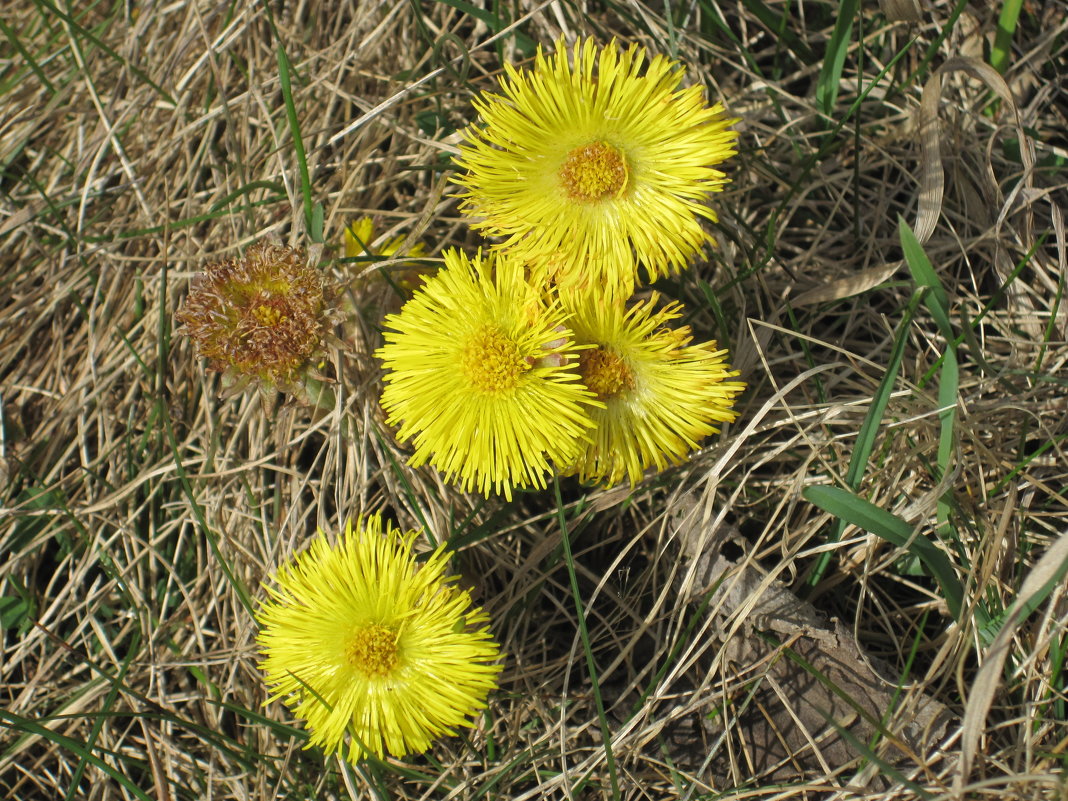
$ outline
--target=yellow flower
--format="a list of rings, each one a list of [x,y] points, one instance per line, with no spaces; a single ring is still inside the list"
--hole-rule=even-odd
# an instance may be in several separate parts
[[[369,248],[374,234],[374,225],[371,217],[365,216],[352,223],[344,231],[344,245],[345,257],[351,259],[363,256],[374,256],[378,255]]]
[[[327,343],[336,342],[330,330],[339,315],[336,290],[316,267],[309,266],[303,251],[262,241],[248,248],[243,257],[210,265],[194,279],[190,292],[175,317],[182,325],[176,332],[190,337],[199,356],[209,360],[209,369],[223,372],[233,391],[255,382],[266,390],[275,389],[287,392],[302,391]]]
[[[385,317],[385,345],[376,352],[386,368],[382,405],[387,411],[389,425],[399,424],[398,440],[414,439],[415,451],[409,462],[416,467],[428,462],[442,472],[447,481],[457,480],[465,491],[476,488],[487,496],[491,490],[510,499],[512,487],[545,486],[545,476],[552,464],[570,464],[583,448],[585,433],[591,424],[588,410],[592,397],[567,363],[575,348],[558,301],[546,302],[539,291],[524,279],[522,265],[504,254],[492,261],[451,250],[444,253],[445,267],[425,284],[397,314]]]
[[[344,231],[344,247],[345,257],[349,259],[368,259],[377,260],[391,258],[396,254],[407,238],[401,234],[389,239],[373,250],[370,245],[374,239],[374,225],[371,217],[365,216],[349,225]],[[387,278],[406,295],[410,295],[433,271],[433,268],[403,261],[398,269],[390,268]],[[418,242],[407,251],[407,256],[416,259],[424,257],[426,252],[424,243]],[[375,271],[379,275],[385,277],[387,273]]]
[[[561,38],[551,58],[539,51],[532,72],[505,65],[507,78],[501,80],[502,95],[488,93],[474,103],[484,125],[468,126],[457,164],[467,172],[453,179],[467,189],[461,211],[483,218],[472,226],[506,238],[499,246],[554,275],[562,285],[616,289],[626,298],[635,284],[636,264],[643,263],[652,280],[683,268],[711,237],[703,229],[699,218],[718,219],[705,203],[710,192],[720,191],[728,178],[712,167],[732,155],[736,134],[720,103],[707,107],[701,85],[679,89],[684,70],[660,54],[646,61],[646,49],[633,46],[621,53],[614,41],[600,51],[590,39],[575,43],[571,61]]]
[[[591,445],[569,469],[583,479],[611,485],[626,477],[634,486],[649,465],[660,471],[670,464],[677,464],[708,435],[719,432],[713,423],[732,421],[737,415],[732,409],[734,397],[744,389],[744,382],[726,380],[739,374],[727,364],[727,353],[712,342],[691,345],[690,327],[669,328],[664,324],[680,316],[680,304],[671,304],[654,312],[657,296],[654,292],[651,299],[626,309],[622,302],[606,302],[592,294],[582,295],[570,321],[577,344],[595,346],[581,351],[579,369],[584,383],[606,406],[591,411],[596,426]]]
[[[257,613],[262,670],[271,692],[268,702],[282,698],[307,725],[311,735],[307,747],[318,746],[328,754],[345,751],[346,731],[350,734],[346,758],[353,763],[371,753],[381,759],[386,751],[395,756],[425,751],[436,737],[456,734],[456,728],[473,726],[469,716],[486,706],[487,694],[497,687],[499,649],[488,631],[486,614],[478,608],[469,611],[471,598],[445,575],[449,553],[440,547],[418,566],[411,546],[418,532],[400,532],[373,515],[347,528],[334,546],[321,533],[306,550],[278,569],[275,586],[268,585],[269,598]]]

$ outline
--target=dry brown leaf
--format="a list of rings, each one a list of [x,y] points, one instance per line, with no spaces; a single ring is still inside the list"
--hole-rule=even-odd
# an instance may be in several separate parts
[[[827,621],[817,610],[748,559],[734,560],[709,547],[710,537],[702,532],[692,503],[680,511],[678,536],[683,556],[694,564],[687,571],[697,592],[715,586],[709,605],[725,633],[720,658],[731,670],[769,681],[772,691],[757,696],[763,703],[751,705],[737,720],[745,733],[746,756],[756,774],[784,781],[799,764],[836,772],[864,755],[850,740],[869,745],[878,739],[881,758],[900,767],[922,767],[953,722],[953,715],[942,703],[924,693],[898,686],[888,671],[862,652],[852,634],[837,620]]]

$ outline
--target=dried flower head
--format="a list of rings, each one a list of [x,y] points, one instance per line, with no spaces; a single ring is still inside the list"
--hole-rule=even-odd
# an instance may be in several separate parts
[[[276,586],[268,585],[270,596],[256,615],[261,627],[258,640],[263,657],[260,667],[271,690],[271,700],[283,698],[307,724],[311,734],[308,745],[321,747],[326,753],[344,752],[348,733],[347,759],[354,763],[368,754],[401,756],[425,751],[436,737],[455,734],[459,727],[472,727],[471,716],[486,705],[486,697],[497,685],[499,647],[488,630],[488,617],[446,573],[449,555],[441,546],[418,564],[412,546],[418,531],[400,532],[374,514],[347,528],[334,546],[320,534],[305,551],[277,570]]]
[[[335,291],[317,268],[309,266],[303,251],[262,241],[250,247],[242,258],[211,264],[195,278],[190,292],[175,318],[183,325],[177,330],[191,339],[198,355],[209,360],[209,369],[223,372],[233,392],[255,382],[263,388],[292,392],[302,387],[315,361],[324,351],[325,343],[334,339],[330,331],[337,317]]]

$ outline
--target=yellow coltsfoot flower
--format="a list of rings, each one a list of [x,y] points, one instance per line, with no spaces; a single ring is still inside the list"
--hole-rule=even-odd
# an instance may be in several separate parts
[[[413,439],[415,451],[408,463],[416,467],[428,462],[442,472],[447,481],[458,481],[466,492],[474,488],[487,495],[491,490],[510,499],[513,487],[545,487],[545,478],[554,465],[570,464],[585,447],[586,432],[591,426],[589,408],[597,403],[580,383],[572,365],[577,350],[565,325],[567,315],[556,300],[546,301],[539,290],[525,279],[522,264],[505,254],[485,261],[480,253],[471,259],[455,249],[444,252],[445,267],[418,290],[398,314],[385,317],[384,345],[375,353],[384,362],[386,384],[381,400],[390,425],[399,425],[398,441]]]
[[[396,756],[425,751],[434,739],[473,725],[470,716],[485,707],[488,694],[497,686],[499,648],[487,628],[488,618],[446,574],[449,553],[440,547],[419,565],[411,548],[418,531],[402,533],[373,515],[347,528],[334,546],[321,533],[306,550],[280,568],[256,617],[261,627],[257,640],[263,658],[259,665],[271,690],[270,701],[282,698],[311,731],[308,747],[318,746],[327,754],[339,752],[353,764],[370,753],[381,759],[386,752]]]
[[[209,360],[209,369],[223,372],[228,391],[237,391],[252,383],[263,389],[297,393],[304,392],[308,378],[319,378],[314,367],[328,344],[340,345],[331,330],[339,315],[336,290],[318,269],[308,264],[304,251],[262,241],[249,247],[242,258],[211,264],[193,280],[191,290],[175,317],[182,325],[176,332],[190,337],[199,356]]]
[[[680,304],[670,304],[655,312],[657,294],[628,308],[620,301],[607,302],[590,292],[575,299],[575,315],[569,321],[578,345],[594,346],[581,351],[579,369],[583,382],[605,406],[591,410],[595,425],[592,442],[568,470],[584,480],[612,485],[626,477],[634,486],[650,465],[658,471],[682,461],[708,435],[719,432],[714,423],[732,421],[737,415],[732,408],[735,396],[745,388],[744,382],[728,380],[738,375],[727,362],[727,352],[711,342],[692,345],[690,327],[669,328],[666,324],[680,316]]]
[[[344,250],[346,258],[380,260],[393,258],[405,241],[407,237],[400,235],[388,239],[376,247],[370,247],[375,237],[373,218],[365,216],[350,224],[344,231]],[[433,268],[410,262],[403,262],[395,268],[375,273],[389,281],[404,295],[408,296],[434,272]],[[409,249],[406,255],[414,260],[425,256],[425,244],[419,241]]]
[[[562,286],[594,286],[627,298],[635,285],[637,264],[644,264],[651,280],[678,271],[711,239],[701,225],[701,218],[718,219],[705,204],[709,193],[721,190],[728,178],[713,166],[734,154],[735,132],[720,103],[708,107],[701,85],[679,89],[684,73],[677,63],[659,55],[647,59],[646,49],[633,46],[621,52],[614,41],[601,50],[589,39],[575,43],[570,59],[561,38],[552,57],[538,52],[533,70],[518,70],[507,64],[500,95],[488,93],[474,103],[482,122],[467,127],[457,162],[465,172],[453,179],[465,188],[461,211],[482,218],[471,226],[505,238],[499,246],[550,274]]]

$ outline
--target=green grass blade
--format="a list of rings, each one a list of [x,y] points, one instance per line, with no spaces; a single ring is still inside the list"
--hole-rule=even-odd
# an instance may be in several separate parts
[[[19,53],[30,68],[49,92],[54,95],[57,92],[55,86],[51,83],[46,75],[32,55],[22,44],[17,33],[0,18],[0,30],[7,38],[12,45]]]
[[[324,243],[324,210],[323,205],[319,202],[314,202],[312,209],[312,214],[310,231],[310,235],[313,242]]]
[[[1000,492],[1004,486],[1017,477],[1030,464],[1043,455],[1052,448],[1059,446],[1063,442],[1068,440],[1068,432],[1057,436],[1044,442],[1036,448],[1015,466],[995,485],[992,492],[995,493]]]
[[[1026,598],[1018,597],[1004,613],[986,622],[980,630],[983,640],[988,643],[994,640],[1006,620],[1023,620],[1037,609],[1055,589],[1062,586],[1068,571],[1068,556],[1066,556],[1057,567],[1053,569],[1049,578],[1030,595]],[[1061,543],[1054,542],[1048,554]],[[1068,533],[1061,536],[1068,537]],[[1023,584],[1027,581],[1025,577]]]
[[[611,732],[606,715],[590,638],[586,620],[586,611],[583,605],[572,553],[570,539],[571,534],[565,514],[565,505],[562,498],[558,479],[554,474],[553,481],[557,510],[557,514],[561,535],[564,561],[567,567],[580,636],[582,643],[590,678],[602,736],[603,745],[612,793],[611,798],[617,801],[621,798],[619,780],[613,752]]]
[[[954,453],[956,407],[959,384],[959,367],[955,351],[950,344],[946,350],[942,369],[940,375],[938,393],[938,415],[940,426],[937,462],[940,480],[947,475],[950,469]],[[937,511],[939,535],[945,536],[950,534],[950,519],[952,490],[948,488],[938,502]]]
[[[1009,289],[1018,278],[1027,266],[1031,264],[1035,253],[1044,245],[1049,232],[1044,232],[1017,263],[1013,270],[1001,285],[994,292],[974,319],[964,319],[964,331],[953,340],[954,347],[958,347],[964,342],[971,348],[971,354],[986,374],[996,376],[1005,390],[1011,394],[1018,394],[1020,390],[1007,381],[1005,375],[1016,375],[1016,370],[996,369],[986,361],[975,335],[975,330],[981,322],[1004,303]],[[918,381],[919,386],[925,386],[937,370],[941,369],[941,360],[937,360]],[[1033,381],[1039,372],[1037,367],[1029,376]],[[1056,319],[1056,302],[1050,319]],[[963,318],[968,318],[963,308],[961,314]]]
[[[858,717],[868,723],[875,731],[873,739],[891,736],[883,720],[877,719],[855,698],[832,680],[814,664],[789,646],[780,650],[784,657],[810,676],[830,693],[849,706]],[[819,705],[812,703],[812,708],[820,714],[855,751],[859,755],[879,766],[885,773],[914,791],[922,798],[932,797],[922,787],[907,779],[889,763],[882,759],[871,747],[857,739],[851,731],[836,720],[831,712]],[[765,635],[764,639],[777,647],[783,644],[776,639]]]
[[[884,414],[899,372],[908,338],[908,328],[923,297],[923,292],[914,294],[903,316],[897,332],[885,373],[872,399],[872,403],[859,431],[855,448],[846,475],[846,483],[852,489],[858,489],[861,478],[873,451],[879,425]]]
[[[409,508],[414,514],[432,546],[436,548],[439,543],[429,523],[418,494],[408,479],[404,468],[396,459],[387,441],[380,430],[376,427],[372,432],[389,461],[390,469],[403,489],[405,495],[409,502]]]
[[[831,38],[828,43],[823,63],[817,83],[816,94],[817,101],[825,114],[831,117],[837,102],[838,94],[845,62],[852,36],[853,21],[859,11],[859,0],[842,0],[839,6],[838,14]]]
[[[1003,74],[1008,65],[1011,48],[1012,39],[1015,33],[1022,4],[1022,0],[1005,0],[999,16],[995,38],[991,51],[990,63],[998,72]]]
[[[478,7],[463,0],[437,0],[442,4],[451,7],[485,23],[493,33],[497,34],[506,29],[511,24],[508,20],[501,17],[489,10]],[[528,36],[515,28],[511,33],[515,40],[517,48],[524,53],[535,53],[537,46],[536,42]]]
[[[313,242],[322,242],[320,226],[320,238],[316,239],[314,206],[312,199],[310,177],[300,126],[293,98],[290,73],[291,66],[283,46],[279,43],[277,50],[277,57],[284,104],[300,173],[301,187],[306,228]]]
[[[767,255],[763,264],[770,263],[775,246],[776,237],[774,233],[778,227],[780,217],[785,214],[796,197],[803,192],[805,187],[810,185],[808,181],[810,175],[827,157],[833,151],[841,147],[841,138],[837,135],[859,110],[868,97],[880,84],[882,80],[911,49],[918,39],[913,38],[893,56],[873,79],[865,85],[863,89],[847,110],[838,116],[833,126],[828,130],[823,142],[816,152],[805,158],[799,171],[790,178],[787,191],[769,215],[765,228],[767,232]],[[731,288],[735,282],[743,280],[752,272],[740,274],[726,284],[724,290]]]
[[[899,216],[898,224],[899,234],[905,260],[916,284],[929,290],[927,305],[941,332],[951,343],[955,341],[953,328],[948,316],[949,298],[926,254],[914,233],[904,218]]]
[[[956,26],[959,18],[968,4],[968,0],[957,0],[956,4],[942,23],[938,34],[929,44],[922,59],[906,78],[898,85],[903,92],[904,87],[912,87],[926,78],[931,64],[938,54],[944,41],[954,30],[958,30]]]
[[[33,0],[42,10],[42,16],[47,11],[54,15],[69,25],[72,31],[127,69],[152,89],[171,107],[177,107],[177,101],[158,84],[151,79],[144,71],[131,63],[93,33],[79,23],[73,15],[62,10],[47,0]]]
[[[744,7],[755,17],[780,41],[797,56],[800,61],[807,64],[814,63],[819,59],[803,38],[798,36],[789,26],[790,19],[786,15],[780,14],[770,8],[761,0],[743,0]],[[722,18],[718,6],[714,3],[709,3],[709,9],[715,9],[716,14]],[[725,20],[721,25],[727,29]]]
[[[271,202],[276,202],[280,199],[285,197],[285,188],[281,183],[267,180],[254,180],[227,194],[212,204],[209,212],[213,214],[227,209],[233,201],[246,195],[250,195],[257,189],[269,190],[273,194],[268,196]],[[250,197],[250,204],[256,203]],[[243,208],[250,208],[250,205]]]
[[[841,488],[825,486],[811,486],[804,489],[802,494],[805,499],[827,512],[880,537],[898,547],[904,548],[918,559],[925,570],[938,584],[953,618],[960,621],[964,605],[964,588],[959,580],[947,555],[927,539],[917,535],[909,524],[895,515]]]
[[[923,297],[923,291],[919,291],[913,295],[898,327],[886,370],[875,393],[859,432],[845,478],[845,485],[854,491],[858,490],[866,467],[871,458],[879,428],[899,373],[912,319]],[[813,587],[821,581],[834,555],[830,551],[822,553],[806,583]],[[835,542],[840,540],[846,524],[840,517],[828,541]]]
[[[877,752],[856,738],[850,731],[835,720],[822,709],[817,708],[818,712],[823,715],[827,723],[833,727],[842,739],[846,741],[857,753],[863,755],[865,759],[877,766],[886,777],[915,793],[916,797],[922,799],[933,799],[934,795],[915,782],[909,779],[889,761],[880,756]]]
[[[242,605],[251,618],[255,617],[254,604],[247,588],[244,583],[234,571],[219,547],[219,536],[208,524],[203,509],[198,500],[180,454],[181,449],[176,437],[169,411],[162,418],[164,424],[166,436],[174,459],[175,469],[181,489],[188,502],[199,529],[204,536],[213,554]]]
[[[102,706],[104,713],[110,712],[119,695],[119,690],[134,658],[139,653],[140,643],[140,634],[135,634],[134,640],[126,655],[115,678],[112,682]],[[72,776],[71,781],[64,798],[68,801],[76,797],[78,787],[88,763],[86,759],[80,758]],[[93,751],[106,719],[106,714],[95,715],[88,738],[86,748],[89,753]]]
[[[34,721],[0,708],[0,725],[6,725],[12,729],[38,736],[76,755],[83,761],[92,765],[110,777],[134,796],[142,801],[152,801],[151,797],[142,790],[121,772],[98,757],[78,741],[54,731]]]
[[[925,303],[946,341],[946,347],[939,376],[938,398],[940,429],[937,463],[939,481],[948,474],[953,459],[957,395],[959,387],[959,366],[956,352],[957,344],[956,333],[949,316],[950,299],[920,243],[904,218],[899,216],[898,221],[899,234],[906,262],[917,286],[926,290]],[[938,501],[937,512],[939,536],[954,536],[950,520],[952,493],[948,489]]]

